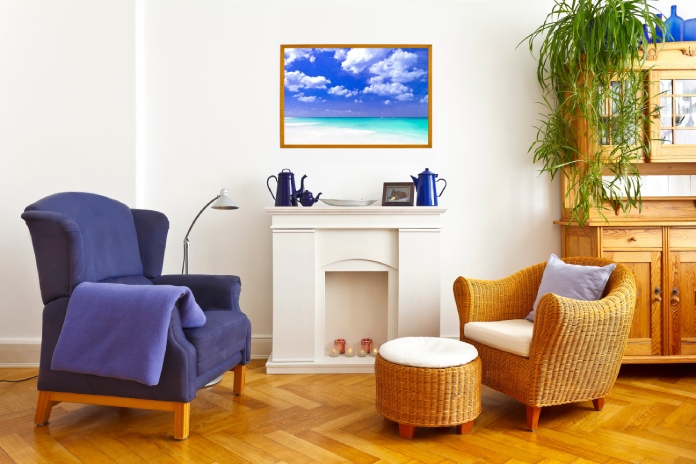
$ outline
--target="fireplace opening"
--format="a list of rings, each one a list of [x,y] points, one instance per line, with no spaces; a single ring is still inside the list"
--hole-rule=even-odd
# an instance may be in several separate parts
[[[388,341],[388,271],[363,271],[357,272],[335,271],[325,272],[325,330],[324,351],[327,356],[333,345],[335,339],[345,339],[348,344],[354,344],[359,350],[361,338],[370,338],[378,346]]]

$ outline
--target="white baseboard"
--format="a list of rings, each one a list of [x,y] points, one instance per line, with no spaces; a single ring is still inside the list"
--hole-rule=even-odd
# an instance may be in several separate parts
[[[0,339],[0,368],[38,367],[40,356],[40,339]],[[272,336],[268,335],[252,335],[251,349],[252,355],[252,359],[268,359],[272,349]]]
[[[268,359],[271,353],[272,349],[272,335],[252,335],[251,346],[251,359]]]
[[[40,355],[40,339],[0,339],[0,368],[38,367]],[[272,335],[252,335],[251,348],[251,359],[268,359],[272,351]],[[451,339],[459,340],[459,335],[449,335],[443,334],[439,337]]]
[[[0,367],[38,367],[40,356],[40,339],[0,339]]]

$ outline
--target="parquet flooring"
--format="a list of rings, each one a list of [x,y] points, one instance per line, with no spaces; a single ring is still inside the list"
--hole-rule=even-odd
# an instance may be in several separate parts
[[[240,398],[232,395],[233,377],[229,372],[219,385],[199,392],[191,407],[191,436],[184,442],[173,441],[173,417],[172,413],[69,404],[55,406],[48,427],[35,427],[32,422],[36,398],[36,380],[16,384],[0,383],[0,464],[16,462],[59,463],[325,463],[343,462],[372,463],[578,463],[696,463],[696,365],[660,365],[624,366],[617,383],[602,412],[593,411],[591,402],[543,408],[537,433],[525,431],[525,407],[507,396],[483,387],[483,413],[476,419],[472,435],[455,435],[454,428],[418,429],[414,440],[400,439],[397,425],[382,418],[374,409],[375,384],[373,375],[265,375],[264,361],[255,360],[248,366],[246,394]],[[35,369],[0,369],[0,378],[21,378],[35,373]]]

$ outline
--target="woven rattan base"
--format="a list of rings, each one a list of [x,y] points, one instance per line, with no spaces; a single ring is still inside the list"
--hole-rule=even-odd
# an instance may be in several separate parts
[[[467,425],[458,428],[458,433],[465,433],[471,430],[471,423],[481,412],[481,361],[478,357],[468,364],[449,368],[423,368],[399,365],[388,361],[378,355],[375,364],[376,388],[376,410],[387,419],[400,423],[400,427],[412,431],[409,427],[439,427]]]

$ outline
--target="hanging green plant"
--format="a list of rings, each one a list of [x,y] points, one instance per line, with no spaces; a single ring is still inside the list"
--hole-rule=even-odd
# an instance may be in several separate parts
[[[647,25],[652,37],[657,37],[656,29],[665,30],[664,22],[657,16],[657,10],[645,0],[555,0],[554,7],[541,26],[525,39],[534,55],[534,42],[539,41],[537,77],[542,89],[544,111],[537,127],[537,136],[530,148],[534,161],[542,164],[541,172],[548,172],[552,179],[560,172],[567,178],[566,200],[570,206],[571,221],[581,226],[589,219],[590,211],[594,209],[606,220],[604,213],[608,210],[628,212],[633,208],[641,208],[640,178],[636,163],[649,152],[649,141],[646,136],[650,121],[647,86],[649,69],[644,66],[646,57],[641,50],[645,41],[643,24]]]

